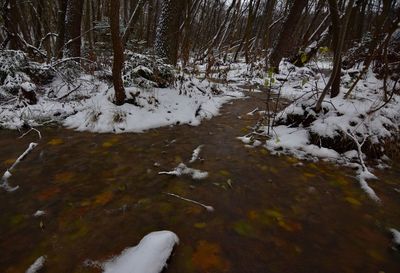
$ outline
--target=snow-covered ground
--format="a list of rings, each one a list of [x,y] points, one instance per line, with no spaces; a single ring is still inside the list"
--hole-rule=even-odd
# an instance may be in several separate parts
[[[205,94],[198,90],[193,90],[188,94],[183,94],[176,88],[154,88],[150,90],[142,90],[136,98],[137,105],[126,103],[121,106],[116,106],[110,101],[114,90],[110,89],[106,90],[84,101],[81,106],[78,106],[74,109],[78,112],[68,117],[63,123],[66,127],[76,129],[80,131],[105,132],[113,132],[117,133],[128,132],[141,132],[150,129],[169,125],[188,124],[195,126],[200,124],[202,119],[208,119],[218,114],[221,106],[233,98],[238,98],[242,96],[241,92],[224,89],[223,93],[219,95],[212,95],[209,91],[212,85],[208,82],[201,82],[196,79],[194,79],[204,90]],[[139,90],[135,87],[126,89],[127,94],[135,94]]]
[[[261,85],[263,81],[266,86],[271,87],[273,94],[293,102],[271,118],[272,127],[264,126],[260,127],[255,134],[250,134],[240,138],[246,145],[259,146],[257,136],[261,134],[269,137],[264,146],[274,154],[290,154],[301,159],[316,160],[327,160],[353,167],[359,167],[358,176],[361,186],[373,200],[380,200],[367,184],[366,179],[376,178],[368,170],[366,163],[365,147],[375,146],[380,159],[388,160],[384,148],[385,142],[395,139],[399,132],[400,118],[400,96],[394,93],[386,105],[383,96],[383,81],[377,78],[370,69],[361,79],[349,97],[344,98],[354,79],[350,76],[360,73],[362,68],[344,71],[341,80],[341,93],[335,98],[326,97],[322,104],[322,110],[319,114],[314,111],[314,107],[329,78],[329,61],[313,62],[306,67],[299,68],[285,62],[280,64],[280,74],[266,74],[264,78],[252,78],[251,83]],[[246,75],[235,74],[231,79],[239,79],[246,81],[249,69],[242,67],[240,71]],[[387,88],[389,95],[391,95],[395,82],[388,80]],[[265,115],[266,111],[258,110],[259,115]],[[308,122],[304,122],[307,118]]]
[[[124,77],[128,102],[121,106],[113,105],[114,91],[110,83],[104,79],[111,75],[107,71],[91,75],[86,74],[78,69],[60,69],[51,82],[39,87],[35,85],[26,73],[19,71],[20,67],[11,64],[3,70],[9,74],[0,89],[0,128],[19,129],[24,126],[29,127],[45,125],[52,121],[76,130],[103,133],[141,132],[153,128],[171,125],[188,124],[195,126],[200,124],[201,120],[210,118],[218,114],[220,107],[230,100],[244,96],[238,89],[224,84],[213,83],[206,79],[200,79],[188,74],[177,73],[175,81],[167,87],[161,88],[154,82],[141,76],[152,77],[152,69],[165,70],[172,69],[167,66],[157,63],[151,65],[146,56],[134,53],[126,67],[132,70],[126,71]],[[36,92],[37,103],[33,104],[25,101],[20,91],[15,91],[22,87],[27,92]],[[28,63],[23,55],[17,55],[21,63]],[[143,59],[149,62],[149,68],[142,66]],[[171,71],[164,72],[170,78]],[[161,85],[167,85],[166,81],[172,79],[168,78]],[[10,91],[20,93],[12,95]],[[157,64],[159,68],[154,68]]]

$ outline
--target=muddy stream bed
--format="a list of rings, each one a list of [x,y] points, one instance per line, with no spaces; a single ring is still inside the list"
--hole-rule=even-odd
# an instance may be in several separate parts
[[[235,101],[224,106],[220,115],[195,127],[185,125],[151,130],[142,134],[97,134],[76,132],[61,128],[41,128],[42,138],[34,151],[16,167],[9,183],[21,187],[11,194],[0,189],[0,273],[23,273],[39,256],[46,255],[48,259],[42,272],[72,273],[83,272],[102,272],[97,268],[86,266],[85,261],[103,261],[138,243],[147,233],[159,230],[171,230],[179,236],[180,242],[169,262],[167,273],[270,272],[364,272],[400,272],[400,254],[392,248],[390,228],[400,228],[400,169],[397,164],[388,170],[374,172],[381,179],[369,182],[383,202],[379,205],[370,199],[360,188],[352,170],[327,163],[304,162],[301,167],[293,157],[270,155],[265,148],[248,148],[235,137],[247,134],[260,116],[245,115],[256,107],[264,107],[259,95]],[[38,135],[33,132],[19,140],[20,132],[0,130],[0,171],[4,172]],[[191,167],[210,173],[205,180],[194,180],[188,176],[175,177],[157,174],[172,169],[182,162]],[[199,206],[168,196],[165,192],[177,194],[214,207],[215,211],[210,212]],[[198,145],[204,145],[200,155],[201,159],[189,165],[192,152]],[[47,214],[39,218],[32,216],[38,210],[44,210]]]

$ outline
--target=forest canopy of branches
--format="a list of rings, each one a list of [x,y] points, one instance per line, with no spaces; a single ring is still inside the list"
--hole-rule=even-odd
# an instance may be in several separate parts
[[[153,0],[124,0],[120,1],[94,0],[79,1],[67,0],[52,1],[40,0],[35,1],[3,0],[1,7],[1,49],[23,50],[38,61],[45,61],[65,57],[82,57],[95,62],[104,62],[110,54],[112,48],[111,43],[110,16],[119,17],[119,29],[125,49],[137,52],[155,52],[163,57],[168,57],[168,62],[176,65],[177,59],[187,63],[190,57],[200,60],[232,53],[234,61],[243,55],[249,63],[261,56],[266,56],[274,47],[270,62],[276,66],[281,57],[290,58],[295,62],[295,55],[317,42],[319,47],[333,48],[334,28],[344,27],[345,19],[349,18],[342,51],[346,52],[361,43],[368,48],[368,40],[380,40],[389,32],[398,15],[398,4],[395,0],[333,1],[233,0],[173,0],[169,1]],[[331,27],[334,14],[331,15],[331,8],[337,9],[337,22]],[[112,5],[119,5],[119,12],[112,12]],[[354,60],[349,60],[350,65]]]

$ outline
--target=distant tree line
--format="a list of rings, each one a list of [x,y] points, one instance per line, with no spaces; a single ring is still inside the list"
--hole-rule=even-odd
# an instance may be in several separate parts
[[[340,71],[343,65],[349,66],[361,60],[367,65],[375,59],[383,58],[388,37],[397,30],[400,14],[399,2],[395,0],[192,0],[122,0],[118,1],[104,0],[38,0],[34,1],[18,0],[1,0],[1,16],[0,43],[1,49],[23,50],[34,58],[44,61],[60,58],[85,59],[96,62],[107,61],[113,51],[118,65],[122,67],[124,50],[154,53],[175,66],[180,59],[184,65],[192,58],[199,61],[217,58],[226,59],[229,55],[235,61],[243,57],[248,64],[260,58],[265,60],[265,69],[272,69],[278,72],[280,59],[287,58],[297,66],[302,66],[316,55],[321,47],[326,47],[332,50],[335,63],[331,79],[327,87],[335,97],[339,91]],[[365,48],[361,51],[352,50],[353,55],[347,53],[349,49]],[[122,69],[114,67],[114,71]]]

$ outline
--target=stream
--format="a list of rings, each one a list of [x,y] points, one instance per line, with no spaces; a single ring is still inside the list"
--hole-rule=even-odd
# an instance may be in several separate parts
[[[400,229],[400,168],[398,164],[387,170],[373,170],[380,180],[368,181],[382,201],[380,205],[369,198],[360,188],[353,170],[324,162],[301,162],[292,157],[271,155],[264,147],[249,148],[236,138],[248,134],[260,116],[247,114],[257,107],[263,109],[262,94],[248,94],[250,98],[231,101],[223,107],[220,115],[196,127],[182,125],[151,130],[141,134],[96,134],[73,131],[58,127],[38,128],[43,136],[40,141],[34,131],[20,139],[17,131],[0,130],[0,171],[4,173],[26,149],[30,142],[39,142],[38,146],[14,170],[8,182],[13,186],[19,185],[19,190],[9,193],[0,188],[0,273],[22,273],[40,256],[47,255],[46,267],[40,272],[72,273],[85,272],[102,272],[99,268],[87,265],[89,261],[104,261],[137,244],[147,233],[158,230],[170,230],[176,233],[180,240],[165,272],[171,273],[268,272],[328,272],[357,273],[400,272],[400,252],[393,250],[390,228]],[[186,175],[176,177],[157,173],[172,170],[181,162],[192,168],[209,172],[207,179],[195,180]],[[200,206],[174,197],[165,193],[172,193],[214,207],[213,213]],[[189,164],[194,149],[203,144],[199,160]],[[39,217],[32,216],[38,209],[47,213]]]

